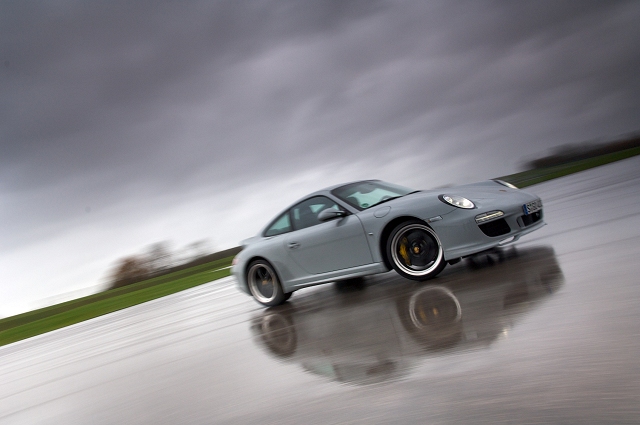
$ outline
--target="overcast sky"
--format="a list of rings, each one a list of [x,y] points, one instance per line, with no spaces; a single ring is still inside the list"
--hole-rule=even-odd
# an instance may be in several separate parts
[[[334,183],[364,178],[379,178],[418,188],[477,181],[518,171],[523,161],[540,155],[560,144],[612,138],[640,129],[640,2],[636,1],[298,1],[39,1],[0,1],[0,317],[42,305],[43,299],[101,284],[117,259],[143,251],[154,242],[169,241],[175,251],[196,240],[208,239],[215,250],[231,247],[256,233],[273,215],[304,194]]]

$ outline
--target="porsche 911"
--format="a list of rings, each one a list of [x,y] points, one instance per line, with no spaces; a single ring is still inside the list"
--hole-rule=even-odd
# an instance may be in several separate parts
[[[240,290],[254,297],[256,301],[268,307],[284,303],[294,291],[308,286],[351,279],[392,270],[407,279],[422,281],[434,278],[449,264],[454,264],[463,258],[512,242],[544,225],[541,199],[504,181],[493,180],[443,189],[418,191],[377,180],[365,180],[334,186],[309,194],[284,210],[268,223],[257,236],[243,241],[243,250],[234,258],[232,270]]]

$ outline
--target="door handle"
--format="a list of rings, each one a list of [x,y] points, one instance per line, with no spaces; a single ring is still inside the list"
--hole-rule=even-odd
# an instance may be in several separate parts
[[[300,244],[296,242],[291,242],[287,244],[290,249],[296,249],[300,247]]]

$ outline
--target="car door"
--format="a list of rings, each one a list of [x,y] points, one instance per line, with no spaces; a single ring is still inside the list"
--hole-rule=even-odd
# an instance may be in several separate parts
[[[321,211],[328,208],[341,209],[334,201],[324,196],[316,196],[293,206],[290,210],[291,219],[294,230],[285,237],[285,247],[291,258],[297,265],[310,274],[319,274],[369,264],[373,261],[364,230],[360,221],[355,215],[349,215],[324,222],[320,222],[317,217]]]

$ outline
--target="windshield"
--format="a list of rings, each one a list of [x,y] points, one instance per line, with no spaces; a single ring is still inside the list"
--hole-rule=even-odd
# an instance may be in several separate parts
[[[352,206],[359,210],[363,210],[390,199],[400,197],[413,192],[413,190],[400,186],[380,181],[375,180],[371,181],[365,181],[353,183],[332,190],[332,194]]]

